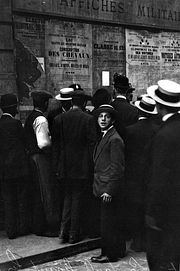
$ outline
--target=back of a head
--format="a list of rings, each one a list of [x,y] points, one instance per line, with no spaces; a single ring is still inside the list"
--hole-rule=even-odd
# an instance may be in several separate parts
[[[115,73],[113,77],[113,81],[114,87],[117,91],[118,92],[124,94],[126,94],[127,91],[130,87],[129,80],[126,76],[121,74]]]
[[[101,105],[105,104],[109,104],[111,101],[111,96],[110,92],[106,89],[105,88],[101,88],[97,90],[94,94],[92,98],[92,105],[96,108],[97,108]]]
[[[72,104],[81,108],[83,108],[86,101],[85,97],[83,96],[73,96],[72,99]]]
[[[31,96],[33,100],[33,103],[34,107],[38,108],[43,109],[50,98],[52,98],[52,95],[46,92],[39,91],[35,91],[31,93]]]
[[[82,88],[80,89],[75,90],[72,94],[72,104],[79,107],[83,109],[85,107],[87,100],[88,97]]]

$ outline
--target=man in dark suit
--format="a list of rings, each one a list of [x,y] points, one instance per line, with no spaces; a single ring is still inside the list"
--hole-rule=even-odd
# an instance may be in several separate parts
[[[10,239],[13,239],[21,235],[24,235],[29,233],[28,192],[29,187],[28,176],[29,178],[28,162],[25,148],[26,148],[24,131],[22,125],[20,121],[14,118],[17,113],[17,103],[18,105],[17,97],[13,94],[9,93],[1,96],[0,106],[3,112],[0,121],[0,175],[2,195],[4,201],[5,217],[5,227],[7,234]]]
[[[74,91],[73,88],[62,88],[61,90],[60,88],[59,94],[58,94],[54,97],[56,98],[50,99],[48,106],[47,113],[47,117],[49,128],[50,134],[51,132],[54,120],[57,115],[68,111],[72,106],[72,97],[69,95]]]
[[[126,127],[125,152],[125,176],[127,192],[128,211],[128,215],[127,217],[128,221],[127,226],[132,237],[134,242],[130,247],[136,251],[144,251],[145,247],[144,220],[144,204],[145,182],[145,174],[144,170],[148,154],[148,148],[151,140],[158,128],[158,124],[157,126],[151,118],[158,113],[156,108],[156,104],[154,100],[149,96],[145,94],[140,101],[136,101],[135,104],[139,111],[139,115],[138,122],[132,125]]]
[[[129,84],[129,80],[126,76],[116,73],[115,73],[113,78],[114,82],[115,100],[111,103],[112,105],[118,113],[117,119],[114,125],[115,125],[116,130],[123,136],[123,128],[124,128],[137,122],[138,118],[138,112],[137,108],[129,103],[127,99],[127,95],[131,89],[131,92],[133,89],[130,83]]]
[[[180,160],[180,142],[179,138],[180,132],[180,115],[178,112],[180,109],[180,85],[170,80],[158,80],[158,85],[148,91],[148,94],[153,97],[157,104],[157,108],[162,117],[163,124],[154,137],[152,142],[150,154],[150,171],[147,194],[147,200],[146,221],[148,228],[148,235],[147,258],[150,270],[152,271],[167,270],[179,270],[180,256],[180,168],[179,164]]]
[[[69,111],[59,115],[55,119],[52,136],[53,150],[54,167],[59,177],[63,182],[65,188],[64,203],[62,218],[60,238],[62,242],[77,243],[80,239],[80,225],[82,202],[83,194],[87,185],[89,185],[89,181],[93,173],[93,166],[92,157],[95,140],[95,133],[94,120],[92,116],[82,111],[86,102],[86,96],[84,91],[79,89],[73,92],[72,100],[73,106]]]
[[[91,262],[104,263],[110,261],[117,261],[117,259],[125,256],[126,245],[123,232],[123,226],[124,190],[124,145],[123,141],[113,126],[113,123],[115,119],[115,109],[110,105],[101,105],[94,113],[98,120],[99,125],[103,134],[102,138],[95,148],[94,153],[94,176],[93,191],[95,196],[100,200],[101,208],[100,214],[101,242],[101,255],[91,258]]]

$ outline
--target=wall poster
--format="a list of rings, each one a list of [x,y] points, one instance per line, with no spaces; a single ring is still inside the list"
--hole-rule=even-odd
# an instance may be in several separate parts
[[[93,28],[93,85],[95,89],[100,88],[102,84],[102,71],[107,71],[110,75],[110,84],[109,88],[111,91],[113,87],[112,84],[113,73],[117,72],[125,74],[125,31],[123,27],[118,27],[94,25]]]
[[[45,90],[46,82],[46,78],[45,73],[41,65],[38,60],[38,58],[44,58],[45,52],[45,21],[43,18],[39,18],[30,16],[21,17],[23,16],[14,16],[15,41],[16,57],[16,66],[17,82],[18,94],[21,105],[21,111],[25,110],[24,111],[32,109],[30,95],[31,91],[41,90]]]
[[[93,92],[92,91],[92,29],[91,25],[87,24],[71,22],[66,22],[60,21],[52,20],[46,22],[45,32],[46,56],[47,87],[49,90],[54,89],[54,94],[58,93],[59,89],[66,87],[73,83],[79,83],[83,89],[89,93]]]
[[[180,83],[179,77],[180,67],[180,33],[176,32],[152,32],[145,30],[138,30],[140,31],[126,29],[126,63],[127,75],[129,78],[132,85],[136,88],[135,95],[139,95],[146,92],[146,88],[151,85],[156,84],[158,80],[163,79],[168,79],[176,81],[178,83]]]

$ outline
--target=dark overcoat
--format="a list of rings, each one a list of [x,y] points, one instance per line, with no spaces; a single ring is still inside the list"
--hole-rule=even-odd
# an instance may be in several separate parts
[[[107,193],[111,195],[111,196],[115,196],[119,191],[123,192],[124,182],[124,145],[123,141],[116,131],[114,127],[108,131],[102,139],[99,144],[96,145],[94,152],[94,183],[93,188],[95,196],[100,197],[103,193]]]
[[[56,117],[54,122],[52,135],[53,151],[53,162],[54,168],[59,174],[61,178],[74,179],[89,179],[93,172],[93,151],[95,143],[96,137],[96,131],[94,118],[90,115],[77,108],[78,109],[72,109],[67,112],[60,114]]]
[[[122,125],[125,127],[129,125],[131,125],[137,122],[138,118],[138,111],[136,107],[127,102],[127,100],[119,97],[120,98],[117,98],[111,103],[112,105],[118,113],[117,116],[116,124],[118,127],[118,123],[120,125]]]
[[[100,217],[101,239],[101,243],[102,255],[108,256],[109,258],[124,257],[125,253],[124,225],[124,182],[124,145],[123,141],[117,132],[114,127],[108,131],[101,140],[100,143],[96,145],[94,152],[94,176],[93,191],[95,196],[99,198],[100,204]],[[101,198],[102,193],[106,193],[112,196],[111,202],[105,203]]]
[[[148,155],[148,148],[153,136],[156,132],[159,127],[155,122],[150,119],[141,119],[134,124],[126,127],[125,140],[125,176],[128,198],[131,202],[136,203],[143,203],[144,190],[145,186],[145,181],[144,176],[145,172],[145,168]]]
[[[165,121],[155,136],[152,143],[150,155],[150,177],[148,181],[147,200],[147,214],[155,219],[157,228],[158,226],[161,230],[161,244],[163,244],[163,248],[166,258],[170,257],[170,255],[177,255],[179,258],[180,252],[180,180],[180,142],[179,138],[180,132],[180,114],[176,113]]]
[[[0,120],[0,175],[1,179],[18,179],[16,178],[27,176],[29,172],[28,166],[28,162],[25,150],[25,139],[24,130],[20,121],[11,117],[11,116],[6,115],[2,115],[1,119]]]

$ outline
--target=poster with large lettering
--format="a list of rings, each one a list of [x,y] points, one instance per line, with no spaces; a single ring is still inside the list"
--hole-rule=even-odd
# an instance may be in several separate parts
[[[91,25],[87,24],[70,22],[65,22],[53,20],[46,22],[46,35],[45,39],[46,47],[46,53],[47,85],[49,90],[54,89],[54,94],[58,93],[59,89],[66,87],[73,83],[79,83],[83,89],[89,93],[93,92],[92,91],[92,30]]]
[[[113,74],[116,72],[123,73],[125,74],[125,31],[123,27],[118,27],[94,25],[93,28],[93,81],[95,89],[101,87],[102,81],[102,71],[106,71],[109,72],[109,79],[110,83],[109,88],[111,89],[113,88],[112,83]]]
[[[127,74],[132,84],[136,89],[135,94],[139,95],[146,92],[146,88],[151,85],[156,84],[158,80],[163,79],[170,79],[179,82],[180,62],[179,64],[180,54],[180,33],[164,32],[152,32],[145,30],[138,30],[140,31],[126,29],[126,62]]]

